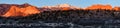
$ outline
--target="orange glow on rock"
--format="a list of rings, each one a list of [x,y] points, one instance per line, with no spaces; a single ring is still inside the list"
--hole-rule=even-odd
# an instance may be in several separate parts
[[[10,8],[3,16],[7,17],[12,16],[27,16],[31,14],[35,14],[40,12],[37,8],[33,6],[29,6],[22,8],[15,6],[11,6]]]
[[[96,4],[98,5],[93,5],[89,7],[85,8],[88,9],[92,9],[90,10],[99,9],[110,10],[112,10],[112,6],[110,5],[104,5]]]
[[[69,8],[67,7],[62,8],[63,12],[65,10],[69,10]]]
[[[120,7],[114,7],[115,12],[116,11],[120,11]]]

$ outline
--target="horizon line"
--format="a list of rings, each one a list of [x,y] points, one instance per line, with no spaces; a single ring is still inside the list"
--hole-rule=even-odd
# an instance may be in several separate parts
[[[84,7],[77,5],[72,5],[67,3],[63,3],[63,4],[67,4],[73,6],[81,8],[85,8],[89,7],[93,5],[109,5],[113,7],[111,8],[116,7],[120,7],[119,5],[114,6],[110,4],[94,4]],[[17,4],[18,5],[27,4],[37,7],[49,6],[53,6],[60,5],[60,4],[48,5],[38,6],[28,3],[24,3],[20,4],[16,3],[0,3],[1,4]]]

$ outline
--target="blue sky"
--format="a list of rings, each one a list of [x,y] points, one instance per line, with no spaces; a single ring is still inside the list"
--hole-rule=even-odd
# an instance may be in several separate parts
[[[44,6],[48,6],[60,4],[65,4],[65,3],[75,6],[81,7],[85,7],[95,4],[109,4],[113,6],[120,6],[120,0],[0,0],[0,4],[6,3],[7,4],[21,4],[28,3],[35,6],[39,7]]]

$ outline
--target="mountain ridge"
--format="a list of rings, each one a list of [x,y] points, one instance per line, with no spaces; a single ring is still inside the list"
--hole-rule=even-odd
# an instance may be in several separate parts
[[[114,7],[113,9],[111,5],[107,5],[97,4],[90,6],[84,9],[79,7],[68,5],[70,4],[61,4],[54,6],[46,6],[38,8],[38,7],[30,5],[31,4],[26,3],[24,4],[19,5],[17,4],[0,4],[0,15],[4,17],[17,16],[27,16],[31,14],[34,14],[46,11],[46,10],[51,11],[61,10],[61,11],[74,10],[82,10],[80,9],[87,10],[94,10],[98,9],[103,10],[111,10],[120,11],[120,7]],[[6,9],[3,9],[4,8]]]

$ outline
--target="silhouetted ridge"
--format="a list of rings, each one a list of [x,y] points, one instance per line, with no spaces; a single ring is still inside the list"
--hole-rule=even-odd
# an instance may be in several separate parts
[[[23,8],[29,6],[33,6],[27,3],[23,3],[25,4],[10,4],[11,6],[15,6]]]
[[[8,11],[10,6],[12,5],[9,4],[0,4],[0,15],[2,15],[6,13],[6,11]]]

